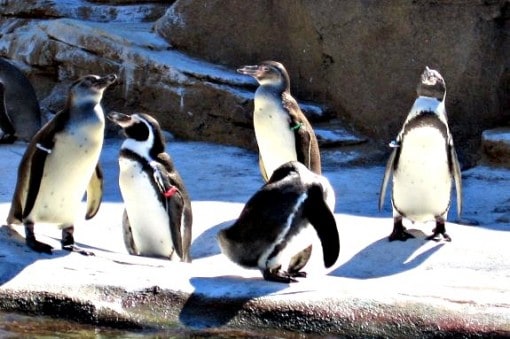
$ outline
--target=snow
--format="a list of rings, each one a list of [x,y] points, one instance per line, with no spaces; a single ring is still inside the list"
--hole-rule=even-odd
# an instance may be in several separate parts
[[[309,277],[291,285],[264,282],[259,271],[243,269],[231,262],[221,254],[215,238],[219,230],[232,224],[251,195],[262,185],[255,153],[238,148],[199,142],[170,141],[167,148],[191,195],[194,215],[194,230],[191,265],[158,259],[130,256],[124,247],[121,229],[122,204],[117,182],[118,176],[117,154],[122,140],[106,139],[101,158],[105,179],[104,200],[98,215],[90,221],[77,220],[75,238],[79,245],[89,248],[97,254],[93,258],[63,252],[59,246],[60,232],[50,225],[36,225],[36,232],[39,240],[49,243],[57,249],[52,257],[27,250],[17,233],[23,234],[23,228],[16,225],[14,233],[5,226],[0,228],[0,292],[28,290],[61,293],[79,298],[96,296],[99,286],[119,286],[128,291],[138,291],[156,286],[165,289],[204,295],[208,297],[262,299],[273,302],[281,301],[341,303],[351,300],[362,300],[376,308],[383,304],[418,303],[458,312],[462,318],[467,311],[475,315],[489,314],[489,323],[497,327],[510,322],[510,251],[510,225],[496,222],[500,213],[495,212],[496,206],[506,206],[510,198],[510,170],[476,167],[464,173],[464,195],[465,217],[478,220],[481,225],[476,227],[447,223],[447,231],[453,239],[451,243],[427,241],[423,238],[432,231],[433,225],[407,225],[417,237],[406,242],[387,242],[392,226],[389,196],[384,211],[377,212],[378,191],[384,168],[380,166],[329,169],[325,173],[336,191],[336,218],[340,232],[341,250],[338,262],[329,270],[324,269],[321,261],[320,244],[315,240],[312,258],[306,268]],[[16,179],[16,167],[26,145],[22,143],[0,147],[2,178],[0,182],[0,216],[5,220]],[[118,299],[108,302],[102,299],[97,302],[110,309],[121,310]],[[188,326],[195,326],[181,319]]]

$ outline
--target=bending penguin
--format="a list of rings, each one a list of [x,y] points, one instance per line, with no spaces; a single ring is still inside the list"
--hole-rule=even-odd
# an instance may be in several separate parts
[[[274,171],[283,164],[289,161],[298,161],[317,174],[321,174],[321,159],[317,139],[311,125],[290,92],[290,79],[285,67],[280,63],[273,61],[265,61],[258,65],[244,66],[236,71],[240,73],[254,77],[260,85],[257,89],[254,96],[254,111],[253,116],[254,128],[259,151],[259,166],[263,177],[266,182]]]
[[[340,249],[339,236],[335,219],[333,214],[334,206],[334,192],[327,179],[310,171],[301,163],[294,161],[287,163],[276,169],[268,182],[253,196],[248,201],[236,222],[230,227],[220,231],[217,237],[221,250],[230,260],[244,267],[251,268],[260,268],[265,280],[287,283],[296,281],[295,277],[306,277],[306,273],[301,271],[308,261],[309,257],[302,257],[303,249],[310,248],[312,239],[306,231],[312,225],[322,244],[324,264],[328,269],[336,262]]]
[[[395,141],[389,144],[394,148],[389,158],[382,183],[379,200],[379,209],[382,209],[386,189],[389,179],[393,176],[393,186],[392,197],[394,228],[389,237],[389,241],[398,240],[404,241],[415,236],[406,231],[402,223],[403,217],[415,222],[424,222],[434,220],[436,224],[433,234],[426,238],[435,241],[440,234],[446,241],[451,241],[450,236],[446,233],[445,224],[450,206],[450,202],[452,183],[452,176],[455,182],[457,197],[457,212],[460,216],[462,209],[462,196],[461,173],[451,133],[448,126],[445,105],[446,88],[444,78],[436,71],[426,67],[417,86],[417,97]]]
[[[5,59],[0,57],[0,86],[2,86],[2,93],[0,93],[3,103],[0,107],[0,144],[5,143],[12,143],[18,138],[29,142],[32,138],[41,127],[41,114],[38,100],[34,89],[32,85],[25,75],[16,67]]]
[[[191,262],[190,251],[192,228],[192,212],[190,200],[182,179],[174,166],[170,156],[165,151],[165,141],[158,122],[152,117],[146,114],[139,114],[127,115],[113,111],[107,117],[123,128],[126,138],[121,147],[119,162],[120,171],[119,184],[125,205],[123,222],[124,238],[125,244],[130,254],[155,257],[162,257],[185,262]]]
[[[53,249],[50,245],[37,241],[34,232],[34,224],[40,222],[57,224],[62,230],[62,248],[69,251],[77,251],[86,255],[91,253],[80,249],[74,245],[74,225],[84,192],[87,192],[87,202],[86,219],[92,218],[98,211],[102,197],[102,172],[98,162],[103,143],[105,119],[100,103],[105,89],[116,81],[116,75],[112,74],[105,76],[87,75],[74,82],[70,87],[65,108],[54,116],[34,137],[24,153],[19,167],[16,187],[7,221],[9,224],[23,223],[25,227],[26,244],[35,251],[51,254]]]

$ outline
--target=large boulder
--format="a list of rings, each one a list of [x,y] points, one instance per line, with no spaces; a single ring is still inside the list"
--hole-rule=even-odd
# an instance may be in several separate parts
[[[475,160],[481,133],[484,129],[506,123],[510,115],[510,53],[509,33],[510,1],[474,1],[462,2],[446,0],[382,2],[287,0],[267,2],[235,0],[229,1],[211,0],[206,3],[190,0],[178,0],[157,23],[156,29],[173,47],[200,58],[233,67],[266,59],[275,59],[284,63],[290,72],[292,88],[298,97],[323,103],[335,114],[354,123],[357,128],[385,143],[396,135],[415,97],[415,89],[420,74],[426,65],[439,70],[445,78],[448,91],[446,104],[453,133],[464,162],[471,163]]]

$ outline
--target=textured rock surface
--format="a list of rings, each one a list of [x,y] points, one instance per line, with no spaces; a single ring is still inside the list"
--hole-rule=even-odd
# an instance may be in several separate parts
[[[488,162],[492,164],[508,167],[510,167],[510,128],[496,128],[498,129],[487,130],[482,133],[482,148],[483,154]]]
[[[127,113],[140,111],[154,114],[165,129],[170,130],[176,137],[236,145],[252,149],[256,148],[252,126],[253,95],[256,85],[254,79],[237,74],[235,70],[200,61],[173,50],[169,44],[151,29],[155,13],[163,14],[162,7],[168,8],[171,3],[120,2],[110,1],[99,4],[78,0],[62,1],[31,1],[23,7],[20,2],[9,2],[2,8],[4,18],[0,22],[0,54],[14,60],[21,65],[35,85],[46,117],[62,108],[69,83],[84,73],[117,73],[120,77],[118,86],[108,91],[103,101],[106,110],[113,109]],[[326,119],[323,108],[318,105],[303,103],[302,107],[313,121]],[[324,140],[325,144],[337,144],[345,135],[347,140],[359,137],[349,134],[329,133],[333,140]],[[341,127],[339,132],[345,132],[345,127]]]
[[[105,101],[106,107],[126,112],[145,111],[155,114],[165,127],[180,137],[231,144],[251,148],[255,147],[251,123],[254,81],[234,74],[235,67],[268,59],[278,59],[286,65],[291,76],[292,91],[297,98],[321,105],[307,112],[314,122],[337,116],[350,127],[372,138],[381,146],[394,137],[413,101],[418,77],[425,65],[439,69],[446,79],[448,91],[447,104],[451,126],[463,165],[471,165],[477,160],[481,131],[506,124],[510,115],[509,0],[472,1],[434,0],[389,2],[281,1],[274,2],[233,0],[226,2],[217,0],[203,1],[185,0],[171,1],[119,0],[31,0],[27,1],[1,1],[0,6],[0,54],[21,64],[35,85],[44,111],[53,111],[61,107],[63,88],[53,88],[56,83],[71,81],[78,75],[92,72],[117,71],[121,78],[120,85],[109,94]]]
[[[445,78],[448,90],[447,107],[452,128],[465,163],[475,160],[481,131],[507,121],[510,114],[510,51],[509,34],[510,1],[399,1],[395,2],[325,1],[295,1],[261,2],[211,0],[205,4],[199,1],[179,0],[156,25],[157,29],[175,48],[212,62],[233,66],[276,58],[288,66],[294,90],[301,98],[325,103],[334,113],[351,121],[362,131],[385,141],[395,136],[413,101],[418,77],[425,65],[439,69]]]

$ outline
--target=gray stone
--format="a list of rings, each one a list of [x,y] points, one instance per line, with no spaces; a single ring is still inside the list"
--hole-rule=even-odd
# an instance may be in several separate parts
[[[298,97],[327,105],[337,115],[352,123],[360,131],[379,140],[384,144],[395,137],[415,97],[415,90],[420,74],[426,65],[440,70],[445,79],[448,91],[446,104],[451,126],[463,164],[468,165],[475,163],[480,142],[479,136],[484,129],[496,126],[510,117],[510,57],[509,28],[510,7],[508,1],[468,1],[434,0],[386,2],[382,1],[300,1],[285,0],[275,2],[235,0],[226,2],[221,0],[202,1],[178,0],[157,23],[156,30],[176,48],[209,61],[233,67],[266,59],[275,59],[285,64],[291,76],[292,89]]]
[[[510,128],[506,127],[507,128],[500,128],[488,130],[483,131],[481,139],[482,141],[482,150],[485,157],[485,160],[492,164],[501,166],[510,167]]]

